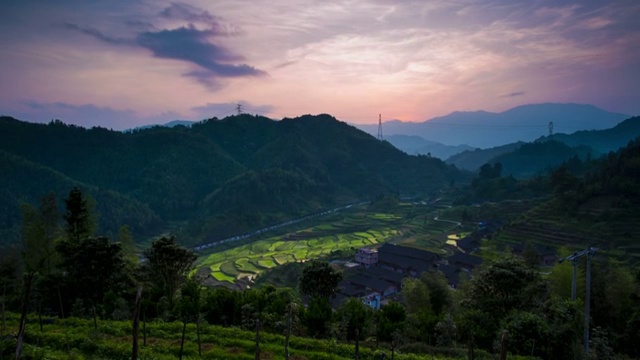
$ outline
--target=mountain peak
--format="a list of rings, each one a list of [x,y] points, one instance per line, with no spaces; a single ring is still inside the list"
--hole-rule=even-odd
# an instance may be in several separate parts
[[[553,121],[555,133],[571,133],[582,130],[600,130],[613,127],[630,116],[606,111],[592,105],[567,103],[542,103],[521,105],[499,113],[483,111],[473,111],[469,112],[457,111],[447,115],[435,118],[419,123],[385,122],[383,128],[384,135],[418,135],[427,140],[435,141],[448,145],[456,145],[467,144],[474,147],[487,148],[520,141],[532,141],[541,136],[548,134],[549,123]],[[377,125],[359,125],[361,129],[372,134],[377,133]]]

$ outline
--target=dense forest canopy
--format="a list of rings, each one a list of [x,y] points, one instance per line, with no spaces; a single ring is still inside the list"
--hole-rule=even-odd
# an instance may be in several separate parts
[[[185,235],[182,240],[194,245],[202,240],[221,238],[340,205],[372,198],[381,194],[426,195],[465,175],[437,159],[424,156],[408,156],[390,145],[328,115],[306,116],[276,121],[263,117],[243,114],[219,120],[214,118],[197,123],[190,128],[179,126],[173,128],[155,127],[125,133],[99,128],[86,129],[55,120],[47,124],[26,123],[9,117],[0,117],[0,161],[4,170],[0,178],[4,200],[0,213],[3,243],[17,241],[19,216],[16,211],[21,201],[33,202],[51,190],[61,195],[74,186],[80,186],[97,200],[101,231],[114,235],[120,225],[128,224],[136,235],[157,235],[170,226],[175,231],[175,224]]]

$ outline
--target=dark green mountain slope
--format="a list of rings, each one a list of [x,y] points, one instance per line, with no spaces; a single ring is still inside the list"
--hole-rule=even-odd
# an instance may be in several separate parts
[[[240,174],[245,169],[217,148],[211,141],[184,128],[172,128],[156,127],[128,134],[98,128],[86,129],[57,122],[46,125],[4,120],[0,137],[0,148],[53,169],[81,182],[114,190],[133,197],[149,205],[160,214],[168,218],[185,217],[195,211],[200,200],[213,189],[230,177]]]
[[[557,141],[540,141],[531,143],[523,144],[513,151],[499,155],[490,160],[489,163],[493,164],[498,163],[502,164],[502,174],[507,176],[511,175],[516,178],[529,178],[538,175],[544,175],[554,168],[574,157],[585,161],[593,151],[588,147],[584,146],[572,147]]]
[[[159,216],[146,205],[136,200],[113,191],[81,183],[66,176],[54,170],[0,150],[0,168],[3,172],[0,176],[0,228],[0,244],[7,244],[18,238],[20,231],[20,204],[25,203],[37,204],[44,195],[51,192],[57,193],[60,208],[62,208],[63,199],[75,185],[92,196],[96,202],[96,210],[99,216],[99,231],[103,234],[117,234],[119,227],[126,224],[137,234],[154,234],[163,224]]]
[[[332,206],[371,198],[381,193],[416,194],[427,194],[447,184],[461,174],[437,159],[408,156],[385,142],[381,142],[349,125],[338,121],[328,115],[319,115],[265,122],[258,117],[254,125],[269,141],[247,132],[232,132],[236,137],[234,142],[227,141],[224,146],[229,148],[229,153],[241,153],[233,145],[247,144],[242,151],[252,147],[254,153],[246,159],[239,159],[252,170],[232,179],[206,197],[203,215],[192,229],[198,229],[192,236],[209,239],[222,237],[251,229],[251,224],[268,225],[288,218],[300,216]],[[210,121],[195,128],[205,127],[210,134],[219,134],[230,126],[233,118],[220,121]],[[240,124],[246,129],[250,120],[245,118]]]
[[[486,163],[502,162],[505,167],[504,174],[512,173],[517,177],[525,177],[534,175],[548,168],[558,165],[562,162],[574,156],[584,159],[588,153],[591,158],[596,158],[621,148],[640,135],[640,117],[634,117],[626,120],[612,128],[603,130],[581,131],[569,135],[565,134],[556,134],[538,139],[533,144],[539,145],[526,145],[521,142],[488,149],[479,149],[472,151],[466,151],[455,155],[446,160],[447,164],[452,164],[462,169],[474,171]],[[560,143],[567,145],[561,147]]]
[[[626,146],[631,141],[640,135],[640,117],[633,117],[624,121],[612,128],[604,130],[580,131],[570,134],[554,134],[550,139],[564,143],[570,146],[586,145],[595,150],[594,157],[606,154],[611,151],[616,151],[622,147]]]
[[[513,151],[525,143],[523,142],[514,143],[486,149],[467,150],[452,156],[445,161],[448,164],[454,165],[459,168],[471,171],[476,171],[483,165],[487,163],[494,158],[498,156]]]
[[[527,241],[536,244],[543,244],[556,247],[567,246],[573,249],[583,249],[589,246],[606,247],[608,255],[615,256],[637,266],[640,262],[640,211],[640,137],[618,152],[594,161],[592,165],[595,170],[580,178],[574,176],[564,168],[555,171],[550,178],[555,188],[555,193],[553,199],[524,214],[500,232],[498,240],[503,242],[520,243]]]
[[[395,148],[327,115],[311,116],[275,121],[263,117],[240,115],[219,120],[211,119],[186,127],[156,127],[125,133],[98,128],[86,129],[56,121],[47,125],[26,123],[7,117],[0,118],[0,149],[65,176],[72,182],[78,182],[135,200],[157,213],[165,223],[177,224],[187,237],[188,243],[234,234],[345,203],[369,199],[383,193],[410,194],[429,194],[462,174],[437,159],[408,156]],[[48,181],[39,181],[21,175],[28,187],[18,189],[16,196],[27,199],[34,199],[51,190]],[[5,164],[17,172],[27,171],[12,164]],[[54,189],[61,197],[69,191],[69,189]]]

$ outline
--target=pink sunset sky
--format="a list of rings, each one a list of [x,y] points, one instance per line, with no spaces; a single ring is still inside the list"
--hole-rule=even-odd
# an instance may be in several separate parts
[[[570,102],[592,104],[612,112],[640,115],[640,1],[636,0],[428,1],[378,0],[325,1],[237,0],[171,2],[151,0],[74,1],[29,1],[5,0],[0,5],[0,114],[42,123],[57,118],[73,124],[121,129],[178,119],[197,120],[234,114],[239,103],[246,112],[278,119],[306,114],[328,113],[351,123],[377,123],[379,112],[385,120],[422,121],[452,112],[477,110],[502,111],[518,105],[545,102]]]

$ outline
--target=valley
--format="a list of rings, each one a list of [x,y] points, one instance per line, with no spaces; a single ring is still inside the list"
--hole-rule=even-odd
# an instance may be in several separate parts
[[[184,343],[187,329],[205,340],[203,357],[244,358],[254,345],[257,353],[280,359],[280,344],[284,318],[291,323],[290,334],[346,342],[339,355],[328,351],[322,341],[291,349],[302,359],[340,358],[361,349],[350,345],[355,329],[362,332],[362,359],[389,351],[400,358],[421,359],[429,352],[443,358],[462,358],[465,345],[486,357],[502,328],[520,338],[509,343],[509,350],[527,359],[531,340],[543,345],[534,352],[537,357],[576,355],[583,350],[565,349],[567,340],[577,346],[581,326],[564,327],[565,316],[577,323],[583,311],[578,307],[585,298],[585,263],[576,263],[577,301],[570,301],[571,265],[558,260],[594,245],[599,250],[592,260],[594,340],[604,341],[599,326],[617,336],[609,342],[621,352],[632,354],[633,318],[627,322],[625,312],[639,313],[633,302],[640,263],[638,194],[640,144],[637,139],[621,146],[634,132],[639,118],[630,118],[614,129],[574,137],[577,147],[550,138],[510,147],[461,153],[469,164],[485,163],[475,172],[464,171],[428,155],[411,156],[327,115],[280,120],[243,115],[170,128],[146,128],[123,134],[102,129],[83,129],[56,122],[38,126],[3,117],[0,122],[10,132],[0,133],[0,165],[7,170],[0,178],[5,201],[0,211],[2,241],[6,244],[0,260],[0,280],[5,287],[8,327],[27,334],[25,353],[64,357],[63,346],[83,356],[93,351],[125,358],[129,339],[121,335],[128,324],[116,321],[135,317],[168,324],[148,323],[154,334],[141,353],[160,358],[196,352],[193,336]],[[71,336],[61,340],[60,328],[42,322],[49,312],[84,335],[88,330],[79,320],[93,318],[93,333],[102,332],[90,347]],[[622,147],[602,157],[579,142],[599,135],[606,136],[601,145]],[[34,323],[15,323],[25,293],[38,303],[24,307],[21,319],[37,319],[42,333],[36,338]],[[20,335],[0,341],[0,354],[18,346]],[[26,147],[25,143],[44,141],[43,150]],[[247,341],[249,331],[257,332],[254,342]],[[436,347],[423,339],[438,338]],[[47,344],[39,351],[33,340]],[[227,331],[230,327],[243,329],[244,333]],[[446,334],[459,326],[461,334]]]

